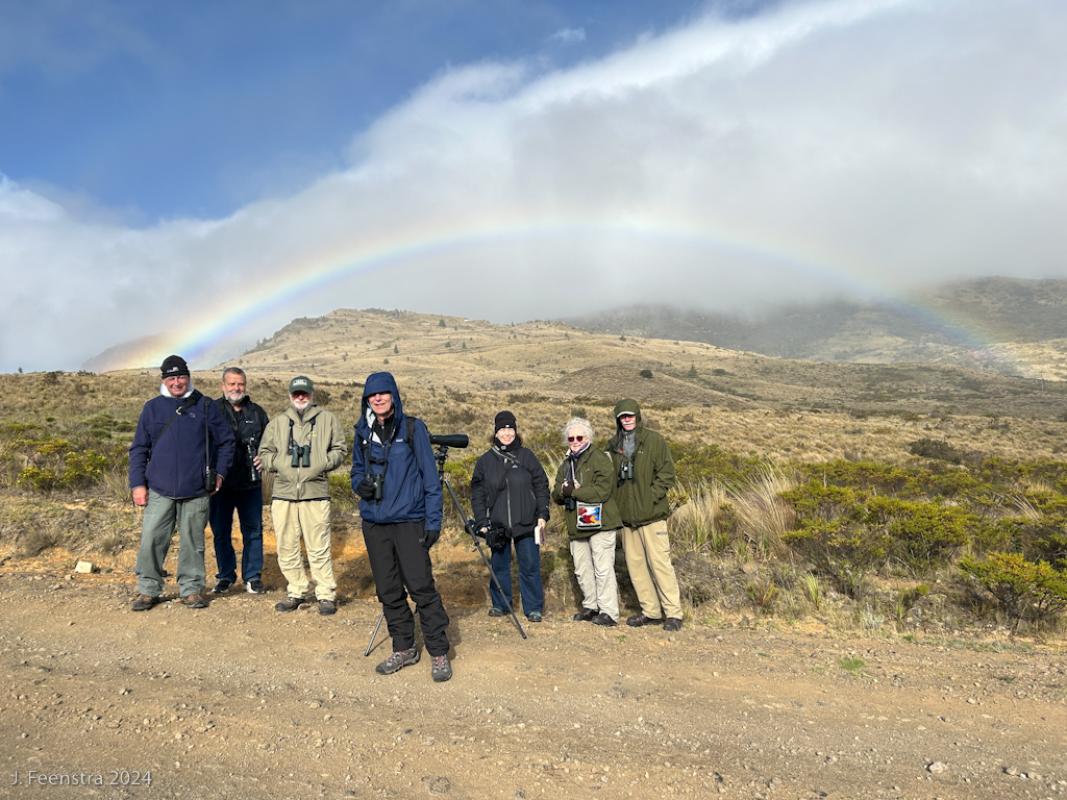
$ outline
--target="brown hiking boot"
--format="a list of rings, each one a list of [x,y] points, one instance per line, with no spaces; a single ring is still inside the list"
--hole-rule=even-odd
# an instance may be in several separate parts
[[[152,596],[141,594],[132,602],[131,610],[135,612],[151,610],[150,609],[160,602],[160,598],[156,596]]]
[[[193,593],[182,598],[181,601],[183,605],[189,608],[198,609],[206,608],[209,604],[206,598],[202,595],[198,593]]]

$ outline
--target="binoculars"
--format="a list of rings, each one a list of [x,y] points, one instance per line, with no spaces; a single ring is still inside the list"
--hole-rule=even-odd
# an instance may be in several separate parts
[[[248,460],[249,470],[249,477],[251,482],[256,484],[260,479],[260,473],[256,468],[254,462],[258,449],[253,441],[247,441],[245,445]]]
[[[291,467],[295,468],[300,467],[310,467],[311,444],[299,445],[292,441],[289,446],[289,451],[291,458]]]
[[[620,483],[624,481],[631,480],[634,478],[634,467],[633,462],[627,460],[620,464],[618,476]]]
[[[383,494],[384,474],[377,474],[369,475],[370,482],[373,489],[373,501],[381,501]]]

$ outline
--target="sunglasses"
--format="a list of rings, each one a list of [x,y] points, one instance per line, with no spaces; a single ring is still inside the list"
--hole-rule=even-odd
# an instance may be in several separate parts
[[[567,442],[582,442],[586,438],[582,435],[577,435],[575,436],[567,436]]]

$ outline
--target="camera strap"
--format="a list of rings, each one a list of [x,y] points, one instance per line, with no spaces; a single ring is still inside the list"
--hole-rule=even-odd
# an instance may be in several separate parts
[[[414,438],[415,422],[417,418],[410,416],[405,416],[406,430],[406,440],[414,455]],[[371,474],[369,456],[370,437],[361,437],[361,448],[363,456],[365,474]],[[385,457],[386,469],[388,463],[389,451],[392,445],[392,441],[387,442],[381,441],[382,446],[385,453]],[[371,426],[371,436],[375,435]],[[381,471],[384,475],[385,470]]]
[[[293,419],[289,417],[289,425],[288,448],[290,450],[292,449],[295,443],[295,439],[293,433],[295,424]],[[311,430],[308,439],[308,446],[312,443],[317,415],[311,418],[310,423]]]

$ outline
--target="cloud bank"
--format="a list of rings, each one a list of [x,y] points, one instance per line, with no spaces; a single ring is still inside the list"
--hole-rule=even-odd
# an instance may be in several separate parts
[[[136,230],[86,214],[0,178],[0,265],[6,289],[0,332],[0,370],[70,368],[114,343],[162,331],[197,359],[264,335],[291,319],[340,307],[395,307],[504,320],[562,316],[634,301],[658,300],[711,309],[738,309],[830,293],[876,296],[936,280],[974,275],[1067,276],[1063,254],[1067,175],[1067,7],[1056,0],[853,0],[787,3],[759,16],[733,21],[710,14],[573,69],[554,70],[541,63],[479,63],[445,71],[354,138],[342,168],[296,192],[251,205],[222,220],[170,220]]]

